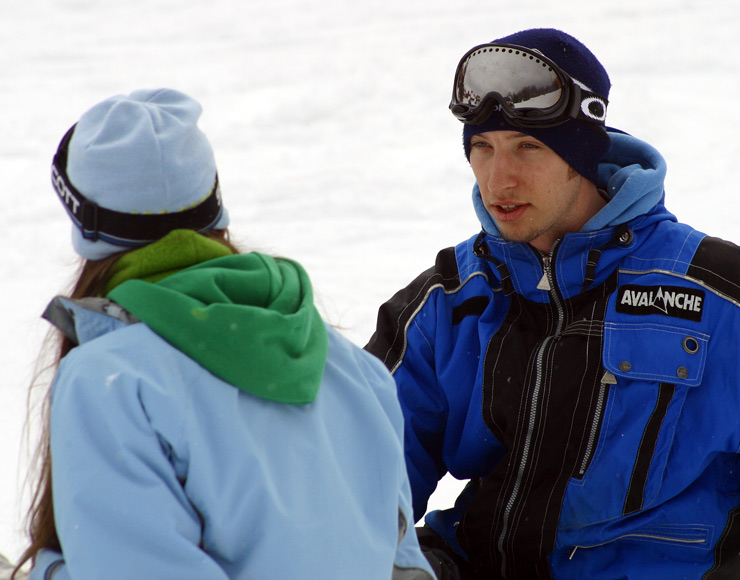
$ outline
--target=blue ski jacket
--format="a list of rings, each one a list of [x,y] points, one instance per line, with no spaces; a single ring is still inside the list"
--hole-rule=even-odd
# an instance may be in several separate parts
[[[146,579],[159,580],[278,580],[344,578],[361,579],[432,580],[432,571],[419,548],[412,523],[411,498],[402,449],[403,421],[392,376],[376,358],[353,345],[319,319],[319,334],[328,335],[328,349],[314,400],[296,405],[253,394],[220,378],[173,345],[178,336],[165,338],[107,298],[76,301],[57,299],[46,315],[80,343],[62,361],[52,388],[51,431],[54,510],[63,555],[45,549],[37,558],[30,580]],[[264,392],[280,390],[279,376],[303,357],[303,351],[287,349],[294,334],[308,350],[313,339],[303,340],[305,325],[292,322],[291,306],[272,310],[264,317],[283,330],[259,341],[260,355],[230,339],[225,332],[250,322],[239,313],[256,305],[233,303],[224,311],[201,304],[191,310],[194,320],[225,324],[222,346],[236,349],[246,377],[277,360],[281,368],[268,372]],[[224,293],[243,288],[230,274],[241,267],[234,256],[200,265],[215,271],[207,292],[219,285]],[[273,264],[263,278],[265,290],[285,304],[294,304],[294,296],[284,296],[272,259],[263,256],[262,261]],[[157,284],[178,278],[184,288],[201,286],[187,269]],[[208,348],[205,335],[194,342],[196,350]],[[261,331],[259,326],[247,326],[247,336]],[[170,284],[166,302],[174,301]],[[306,292],[306,279],[299,286]]]
[[[611,200],[580,232],[564,235],[547,256],[527,244],[502,240],[475,187],[473,201],[484,231],[455,247],[440,251],[435,264],[380,308],[377,329],[366,348],[380,358],[394,374],[405,418],[405,449],[416,521],[424,516],[429,496],[445,473],[470,481],[452,509],[426,514],[426,522],[469,561],[478,578],[581,580],[684,580],[740,578],[740,356],[740,248],[679,223],[663,204],[664,159],[652,147],[627,134],[612,132],[612,149],[600,166],[599,184]]]

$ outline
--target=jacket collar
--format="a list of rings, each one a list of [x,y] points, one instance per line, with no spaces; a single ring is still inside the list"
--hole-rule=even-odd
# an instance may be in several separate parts
[[[649,238],[650,234],[660,222],[667,220],[675,221],[675,217],[660,203],[646,215],[640,216],[624,224],[602,228],[596,231],[570,233],[560,239],[549,254],[545,254],[527,244],[507,241],[500,237],[483,232],[471,240],[473,253],[491,263],[494,276],[502,283],[504,291],[515,292],[534,302],[547,302],[551,299],[550,290],[543,288],[542,280],[546,269],[550,267],[557,291],[562,298],[568,299],[591,287],[603,284],[623,260],[638,249]]]
[[[140,321],[120,306],[108,299],[104,298],[91,297],[79,299],[71,299],[59,296],[51,301],[44,312],[42,317],[54,325],[68,338],[77,345],[87,342],[124,326]]]

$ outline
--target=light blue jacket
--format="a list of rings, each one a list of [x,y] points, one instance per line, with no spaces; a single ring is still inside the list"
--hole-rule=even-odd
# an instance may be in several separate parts
[[[394,382],[381,363],[327,326],[329,349],[322,382],[315,402],[305,405],[284,404],[251,395],[214,376],[141,323],[125,323],[126,313],[102,299],[56,300],[57,320],[73,330],[82,344],[63,358],[53,387],[51,425],[55,518],[64,556],[47,550],[39,555],[30,580],[144,580],[288,580],[367,579],[430,580],[433,576],[414,535],[410,493],[402,451],[403,423]]]

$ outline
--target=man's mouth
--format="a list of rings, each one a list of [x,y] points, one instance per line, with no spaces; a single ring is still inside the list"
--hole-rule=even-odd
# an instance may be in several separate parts
[[[494,218],[500,222],[504,223],[515,222],[521,219],[527,212],[531,204],[523,203],[505,203],[501,204],[495,204],[490,206],[491,212]]]

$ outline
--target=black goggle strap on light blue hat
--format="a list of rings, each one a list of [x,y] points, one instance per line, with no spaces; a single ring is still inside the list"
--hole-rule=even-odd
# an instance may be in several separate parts
[[[514,45],[490,43],[474,47],[463,56],[456,70],[451,103],[449,107],[455,116],[464,123],[474,125],[484,123],[494,111],[502,113],[512,125],[531,128],[543,128],[556,126],[574,118],[604,127],[608,102],[606,98],[593,92],[571,77],[555,63],[537,51]]]
[[[205,200],[196,206],[179,212],[156,214],[135,214],[116,211],[104,208],[89,200],[72,185],[66,173],[68,149],[76,124],[64,136],[53,159],[52,168],[52,183],[61,201],[75,225],[79,228],[84,238],[90,240],[101,240],[118,245],[134,247],[142,246],[162,238],[173,229],[190,229],[203,233],[213,228],[223,213],[218,176],[215,175],[213,188]]]

